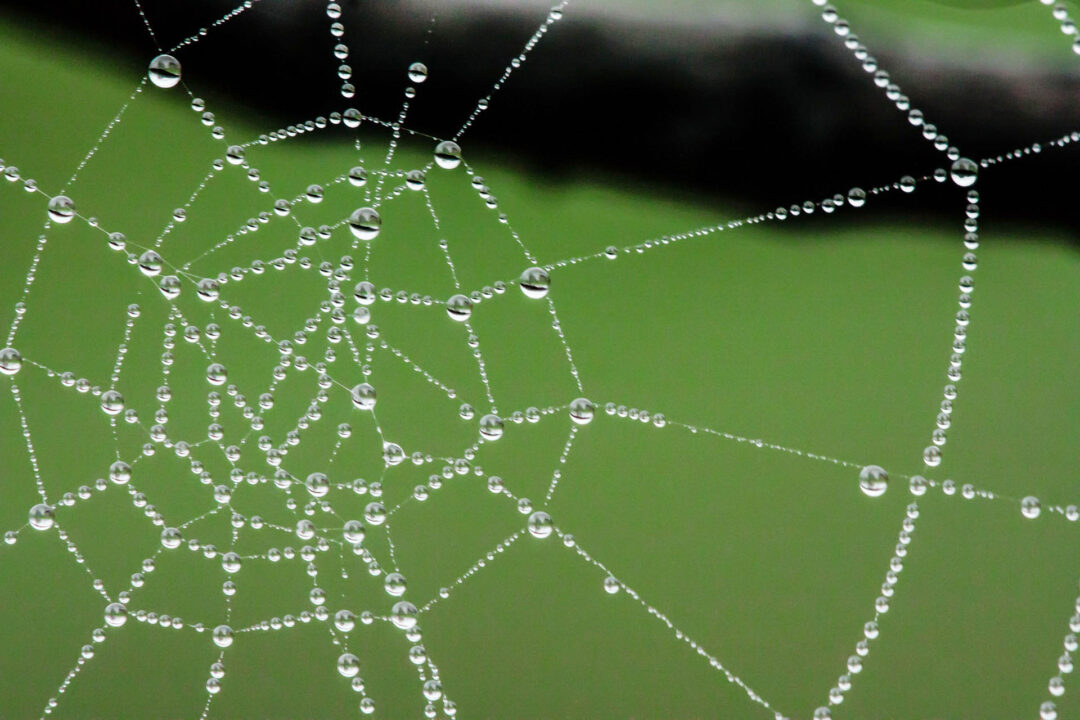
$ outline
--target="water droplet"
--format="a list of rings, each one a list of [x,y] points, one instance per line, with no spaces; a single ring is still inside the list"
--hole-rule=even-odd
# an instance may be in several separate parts
[[[458,167],[461,161],[461,147],[454,141],[447,140],[439,143],[436,147],[434,157],[436,163],[440,168],[447,169],[454,169]]]
[[[352,678],[358,675],[360,668],[360,662],[356,655],[349,653],[343,653],[337,660],[337,669],[340,675],[347,678]]]
[[[387,512],[385,506],[380,502],[371,502],[366,505],[364,513],[366,521],[372,525],[380,525],[384,523],[387,516]]]
[[[207,367],[206,375],[207,381],[212,385],[219,386],[224,384],[227,379],[227,371],[224,365],[217,363],[213,363]]]
[[[305,482],[305,485],[310,495],[317,498],[323,497],[329,492],[330,484],[328,477],[323,473],[319,472],[315,472],[308,475]]]
[[[1057,720],[1058,716],[1056,705],[1053,701],[1045,701],[1040,705],[1040,709],[1039,711],[1041,720]]]
[[[179,547],[182,542],[181,532],[176,528],[170,527],[164,529],[161,534],[161,543],[164,548],[169,549],[175,549]]]
[[[117,461],[111,464],[109,472],[109,478],[112,483],[120,485],[128,483],[132,476],[131,467],[125,462],[121,461]]]
[[[446,306],[447,313],[451,319],[461,322],[468,320],[471,315],[473,306],[471,300],[466,296],[462,294],[456,294],[447,299]]]
[[[536,511],[531,514],[528,520],[528,530],[534,537],[542,539],[550,536],[554,527],[552,519],[548,513],[541,511]]]
[[[381,218],[378,212],[372,208],[368,207],[363,207],[354,211],[350,216],[348,221],[350,229],[354,236],[361,240],[369,241],[377,237],[381,229]]]
[[[523,293],[528,297],[534,299],[539,299],[545,297],[548,293],[550,285],[550,280],[548,272],[542,268],[538,267],[532,267],[525,270],[521,275],[519,279],[519,284]]]
[[[492,414],[486,414],[481,419],[479,423],[479,430],[482,437],[489,441],[494,441],[500,439],[503,433],[504,426],[504,422],[498,415]]]
[[[75,216],[75,208],[74,203],[68,196],[60,195],[50,199],[48,205],[48,215],[51,220],[57,223],[64,224],[69,223]]]
[[[391,620],[395,626],[401,629],[408,630],[416,627],[418,611],[414,604],[407,601],[399,601],[392,606],[391,616]]]
[[[614,576],[610,575],[603,580],[603,589],[609,594],[615,594],[619,592],[621,586],[618,580]]]
[[[17,374],[22,366],[22,360],[21,355],[16,349],[9,347],[0,350],[0,372],[9,376]]]
[[[1037,497],[1031,496],[1026,496],[1021,502],[1021,510],[1022,514],[1025,518],[1032,519],[1038,518],[1041,513],[1041,504]]]
[[[399,597],[405,593],[407,585],[405,577],[401,573],[393,572],[387,574],[384,579],[384,588],[387,593],[392,596]]]
[[[855,187],[850,189],[847,196],[848,204],[852,207],[859,208],[866,204],[866,192],[862,189],[858,187]]]
[[[401,446],[395,443],[387,442],[383,444],[383,456],[385,463],[389,466],[396,466],[405,460],[405,453]]]
[[[157,276],[161,272],[163,265],[163,260],[159,254],[153,250],[146,250],[139,258],[138,263],[141,271],[148,277],[152,277]]]
[[[966,158],[958,158],[952,165],[950,171],[950,176],[954,183],[961,187],[968,187],[972,185],[976,182],[978,175],[978,165],[973,160]]]
[[[118,602],[114,602],[106,606],[104,613],[104,619],[107,625],[114,627],[120,627],[124,625],[127,619],[127,610],[126,606]]]
[[[925,494],[928,486],[927,478],[917,475],[911,477],[909,487],[911,494],[917,496],[921,496]]]
[[[428,73],[427,67],[423,63],[415,62],[408,67],[408,76],[410,81],[418,84],[422,83],[427,79]]]
[[[359,520],[349,520],[344,524],[343,533],[346,540],[350,543],[356,545],[362,542],[365,537],[365,527]]]
[[[888,476],[885,470],[879,466],[871,465],[863,468],[860,473],[859,478],[859,486],[862,492],[867,496],[873,498],[879,497],[887,491]]]
[[[376,391],[369,383],[363,383],[355,386],[351,391],[352,401],[355,407],[364,410],[372,410],[376,404]]]
[[[212,278],[203,278],[197,283],[196,292],[198,297],[205,302],[212,302],[218,299],[219,295],[219,286],[218,281]]]
[[[360,187],[365,185],[367,181],[367,172],[363,167],[357,166],[350,169],[348,173],[348,179],[350,184],[355,187]]]
[[[148,77],[155,86],[166,89],[174,87],[181,81],[181,65],[175,57],[167,54],[161,54],[152,59],[148,69]]]
[[[929,467],[937,467],[941,462],[941,453],[940,448],[934,445],[932,445],[925,448],[923,454],[923,460],[925,465]]]
[[[226,157],[227,162],[233,165],[241,165],[244,161],[245,153],[244,148],[238,145],[232,145],[227,148]]]
[[[573,422],[579,425],[584,425],[591,422],[595,414],[595,406],[593,402],[586,398],[577,398],[570,403],[569,410],[570,417]]]
[[[422,190],[425,186],[425,173],[421,170],[412,170],[407,172],[406,177],[406,187],[411,190],[416,191]]]
[[[29,524],[36,530],[42,531],[47,530],[53,527],[55,520],[53,507],[47,504],[41,503],[33,506],[29,512]]]
[[[217,625],[212,632],[212,638],[215,645],[222,648],[228,648],[233,642],[233,630],[227,625]]]

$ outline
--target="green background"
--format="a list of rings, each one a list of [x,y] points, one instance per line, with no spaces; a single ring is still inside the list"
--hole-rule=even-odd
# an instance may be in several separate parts
[[[665,413],[670,419],[890,470],[894,481],[880,500],[860,494],[856,470],[731,440],[599,415],[580,431],[564,466],[558,460],[571,425],[564,410],[535,424],[508,425],[501,441],[481,447],[474,464],[540,505],[556,467],[563,476],[549,509],[558,527],[787,716],[804,718],[824,703],[872,612],[910,495],[902,476],[920,472],[945,377],[962,253],[960,226],[929,224],[919,213],[920,189],[892,221],[750,227],[553,270],[551,293],[589,398]],[[919,520],[891,608],[836,718],[1033,717],[1047,693],[1078,592],[1080,526],[1046,510],[1038,521],[1023,520],[1015,498],[1034,493],[1047,505],[1076,503],[1080,259],[1058,229],[1004,225],[986,204],[965,367],[942,465],[926,475],[987,488],[1010,497],[992,502],[932,492],[919,502]],[[559,543],[525,536],[421,618],[423,642],[462,718],[737,718],[769,716],[626,593],[603,593],[604,574]],[[427,181],[442,230],[436,233],[421,193],[406,192],[382,209],[383,231],[372,244],[370,274],[375,285],[446,298],[455,288],[436,240],[446,238],[464,289],[516,278],[526,264],[499,211],[543,264],[733,219],[742,213],[715,202],[593,175],[555,184],[465,141],[465,157],[499,198],[499,210],[486,209],[463,170],[430,170]],[[87,561],[80,568],[53,531],[22,530],[17,545],[0,547],[0,718],[37,717],[101,622],[105,600],[90,587],[96,576],[114,596],[158,545],[159,532],[123,489],[114,486],[56,515]],[[151,283],[83,221],[51,228],[16,345],[27,359],[107,386],[131,301],[141,305],[118,386],[147,427],[153,423],[167,305]],[[224,622],[221,564],[183,548],[162,553],[129,607],[184,617],[183,631],[130,620],[100,645],[53,713],[60,718],[198,718],[216,646],[189,626]],[[140,79],[97,49],[0,16],[0,155],[51,195],[61,186]],[[148,246],[225,149],[198,121],[182,88],[164,92],[148,84],[70,190],[81,214]],[[465,332],[442,308],[379,302],[371,310],[384,339],[458,393],[453,400],[393,355],[377,348],[372,361],[379,422],[389,440],[439,456],[456,457],[477,438],[477,422],[458,418],[459,402],[487,405]],[[357,717],[358,697],[334,668],[338,653],[323,622],[239,635],[225,657],[227,672],[210,717]],[[408,502],[389,522],[408,598],[422,605],[526,522],[510,502],[488,492],[483,477],[451,478],[424,503]],[[578,394],[546,306],[511,288],[476,307],[472,318],[500,412],[564,405]],[[98,403],[28,364],[17,377],[44,483],[52,499],[104,475],[117,453],[133,459],[147,435],[120,422],[116,442]],[[1036,3],[981,13],[894,2],[853,5],[845,14],[870,44],[873,29],[932,45],[956,38],[1054,63],[1074,60],[1047,9]],[[387,505],[401,501],[443,463],[383,471],[374,425],[337,386],[284,465],[299,478],[320,469],[335,482],[382,479]],[[388,137],[368,123],[358,156],[349,133],[335,131],[248,150],[247,158],[281,197],[293,198],[357,164],[381,167]],[[272,203],[238,167],[226,166],[164,242],[165,257],[185,262],[216,244]],[[420,717],[424,703],[403,632],[380,620],[348,634],[379,718]],[[221,293],[278,338],[290,337],[327,297],[325,279],[295,265],[224,285]],[[312,581],[297,561],[248,561],[234,578],[233,628],[308,609]],[[46,215],[44,196],[0,186],[0,306],[10,322]],[[250,402],[266,387],[278,352],[187,287],[176,304],[193,324],[221,323],[217,354]],[[211,494],[170,450],[138,462],[133,481],[173,526],[215,507]],[[37,497],[13,399],[0,393],[1,530],[20,528]],[[169,435],[196,441],[206,434],[205,357],[178,336],[171,379]],[[387,613],[393,601],[361,563],[335,548],[316,559],[329,607]],[[192,267],[207,275],[275,256],[295,244],[296,224],[277,218]],[[264,430],[278,445],[319,390],[310,368],[282,382]],[[234,511],[290,527],[296,521],[278,489],[244,484],[234,492]],[[363,192],[339,183],[320,204],[298,203],[293,210],[303,224],[335,223],[360,203]],[[265,132],[186,77],[234,142]],[[243,529],[237,550],[248,555],[303,542],[280,531]],[[185,537],[230,546],[227,512],[186,528]],[[346,254],[352,237],[343,229],[303,253],[317,262]],[[408,140],[391,163],[394,169],[418,168],[430,160],[430,143]],[[329,498],[342,517],[361,517],[368,497],[334,489]],[[330,372],[348,387],[362,378],[344,342]],[[222,414],[228,444],[245,436],[248,426],[226,396]],[[193,451],[221,483],[230,467],[215,444]],[[367,546],[389,568],[385,527],[369,527]],[[326,349],[325,321],[298,352],[316,361]],[[251,438],[238,466],[271,474]],[[1080,714],[1069,675],[1060,717]],[[339,421],[354,431],[330,464]],[[341,522],[320,512],[313,520],[337,539]]]

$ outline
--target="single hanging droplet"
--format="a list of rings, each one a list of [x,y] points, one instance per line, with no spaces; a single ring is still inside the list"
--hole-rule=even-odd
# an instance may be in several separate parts
[[[153,250],[148,250],[141,254],[138,261],[139,267],[141,272],[148,277],[153,277],[159,275],[163,266],[163,260],[159,254]]]
[[[41,531],[51,529],[54,524],[54,510],[50,505],[42,503],[33,506],[29,512],[29,523],[33,529]]]
[[[1032,519],[1039,517],[1041,510],[1041,505],[1039,500],[1033,496],[1026,496],[1021,502],[1021,510],[1022,514],[1025,518]]]
[[[866,201],[866,193],[862,188],[855,187],[848,191],[847,201],[850,206],[857,208],[862,207]]]
[[[525,270],[521,275],[519,279],[519,284],[523,293],[528,297],[534,299],[541,299],[547,295],[550,287],[550,280],[548,272],[542,268],[538,267],[532,267]]]
[[[886,492],[888,481],[888,476],[885,470],[879,466],[871,465],[863,468],[860,473],[859,478],[859,486],[862,492],[867,496],[873,498],[879,497]]]
[[[941,453],[940,448],[934,445],[925,447],[923,455],[924,464],[930,467],[935,467],[941,464]]]
[[[50,199],[48,205],[48,214],[51,220],[57,223],[64,224],[69,223],[75,216],[75,208],[74,203],[68,196],[60,195]]]
[[[208,366],[206,374],[207,379],[210,384],[219,386],[224,384],[227,379],[227,371],[224,365],[217,363],[213,363]]]
[[[346,653],[339,656],[337,663],[337,668],[340,675],[347,678],[357,677],[360,669],[360,662],[356,655],[350,653]]]
[[[370,410],[374,408],[376,403],[376,391],[369,383],[363,383],[355,386],[352,390],[352,400],[355,407],[364,410]]]
[[[16,349],[9,347],[0,350],[0,372],[6,375],[14,375],[19,372],[22,366],[22,359],[20,354]]]
[[[233,630],[227,625],[219,625],[214,628],[212,632],[212,638],[215,645],[222,648],[226,648],[232,645],[233,639]]]
[[[154,57],[149,66],[148,77],[155,86],[166,89],[174,87],[181,81],[181,65],[175,57],[167,54],[162,54]]]
[[[394,625],[401,629],[408,630],[416,626],[418,611],[415,605],[407,601],[399,601],[393,606],[391,614],[391,619]]]
[[[458,167],[461,161],[461,148],[455,141],[446,140],[439,143],[436,147],[434,157],[436,164],[441,168],[450,170]]]
[[[381,218],[378,212],[372,208],[368,207],[364,207],[356,210],[349,217],[349,226],[351,231],[355,237],[361,240],[369,241],[377,237],[381,229]]]
[[[498,415],[492,414],[487,414],[482,417],[479,424],[480,433],[483,438],[490,441],[498,440],[502,436],[504,427],[504,422]]]
[[[472,302],[467,296],[460,294],[455,294],[447,300],[446,309],[448,314],[451,319],[461,322],[468,320],[472,312]]]
[[[604,591],[611,595],[618,593],[620,589],[620,583],[614,576],[608,575],[603,582]]]
[[[419,84],[422,83],[427,79],[428,73],[427,67],[423,63],[415,62],[408,67],[408,76],[411,82]]]
[[[964,187],[969,187],[975,183],[977,179],[979,166],[973,160],[966,158],[958,158],[952,165],[950,171],[950,176],[952,180],[957,186]]]
[[[405,593],[407,585],[405,577],[401,573],[393,572],[387,574],[384,579],[384,588],[387,594],[392,596],[399,597]]]
[[[591,422],[595,414],[595,404],[587,398],[577,398],[569,405],[569,413],[572,421],[579,425],[584,425]]]
[[[528,520],[528,529],[531,535],[541,539],[549,537],[553,530],[553,523],[552,519],[548,513],[542,511],[538,511],[531,514]]]
[[[114,602],[106,606],[104,613],[104,617],[106,624],[112,627],[121,627],[126,623],[127,617],[127,607],[120,603]]]
[[[114,390],[105,391],[101,396],[101,406],[103,411],[110,415],[117,415],[123,411],[124,407],[124,399],[122,394]]]

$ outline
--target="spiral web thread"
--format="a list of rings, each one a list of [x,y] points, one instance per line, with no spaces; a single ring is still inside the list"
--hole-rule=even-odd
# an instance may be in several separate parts
[[[957,400],[969,313],[978,240],[979,197],[974,188],[978,172],[1044,152],[1057,151],[1080,140],[1080,133],[1075,132],[1058,138],[1036,142],[996,156],[967,161],[960,150],[917,109],[853,33],[848,23],[823,0],[813,0],[814,5],[821,6],[822,19],[891,104],[906,116],[913,128],[947,158],[946,167],[924,176],[899,178],[896,182],[864,190],[855,187],[845,196],[839,195],[714,225],[544,263],[536,258],[505,215],[498,216],[513,243],[519,248],[527,266],[540,269],[545,292],[537,293],[550,312],[552,325],[566,357],[566,369],[582,398],[568,398],[565,405],[500,412],[488,378],[485,356],[467,315],[461,318],[461,309],[496,301],[511,286],[533,284],[534,279],[504,278],[474,292],[461,287],[453,258],[451,244],[445,241],[440,248],[460,299],[443,300],[404,291],[383,290],[377,297],[418,306],[444,305],[453,318],[462,320],[484,390],[487,410],[480,423],[481,438],[457,457],[433,457],[420,451],[407,458],[404,450],[386,440],[373,403],[360,412],[369,412],[382,443],[386,470],[409,459],[418,466],[433,464],[444,465],[443,477],[435,473],[427,486],[419,486],[406,500],[387,508],[377,501],[382,483],[340,483],[323,488],[325,480],[296,477],[284,468],[288,447],[301,443],[303,432],[320,419],[319,405],[326,402],[330,392],[351,394],[358,407],[363,407],[363,393],[337,380],[331,367],[335,362],[351,362],[360,367],[369,366],[375,353],[387,353],[421,376],[450,399],[458,397],[455,390],[367,325],[366,337],[355,337],[344,322],[347,285],[367,277],[372,244],[355,237],[351,249],[363,255],[358,267],[350,260],[318,266],[298,254],[313,243],[296,216],[313,197],[279,198],[264,178],[260,188],[274,201],[274,213],[295,223],[302,236],[295,249],[268,260],[255,260],[247,267],[235,269],[231,274],[203,277],[190,269],[197,263],[203,265],[237,237],[259,229],[250,222],[198,256],[179,265],[169,251],[169,236],[204,190],[221,174],[232,170],[229,165],[242,165],[255,180],[261,179],[254,165],[244,155],[249,150],[256,155],[258,148],[343,124],[352,127],[361,122],[386,129],[390,136],[382,168],[365,167],[369,180],[364,189],[365,204],[377,210],[409,192],[422,192],[435,229],[440,231],[440,219],[422,176],[436,165],[432,161],[416,175],[391,168],[395,153],[403,134],[439,143],[445,140],[407,127],[409,104],[417,89],[411,86],[397,118],[393,122],[353,111],[310,120],[251,139],[233,141],[216,125],[212,129],[213,142],[229,147],[228,162],[218,160],[155,239],[145,247],[127,239],[126,245],[137,250],[130,256],[132,273],[143,273],[163,291],[147,293],[168,306],[168,324],[162,328],[162,389],[158,395],[159,413],[167,417],[173,349],[176,335],[181,332],[205,359],[211,384],[210,421],[220,417],[214,407],[222,401],[214,386],[224,385],[227,369],[217,365],[216,338],[229,333],[250,333],[280,353],[280,361],[258,405],[252,404],[231,385],[227,391],[250,424],[250,431],[227,448],[224,437],[210,437],[195,441],[170,436],[161,423],[149,428],[133,409],[125,412],[123,399],[114,392],[124,372],[131,336],[141,314],[132,309],[124,320],[124,332],[108,382],[96,385],[62,369],[49,367],[32,357],[6,351],[2,362],[25,443],[29,466],[41,504],[31,510],[29,523],[5,533],[7,545],[16,545],[20,536],[35,529],[53,533],[83,568],[102,602],[107,622],[91,634],[94,645],[105,641],[131,619],[159,628],[210,634],[221,649],[207,679],[207,695],[201,718],[211,716],[214,700],[228,681],[223,672],[233,638],[254,632],[283,632],[300,624],[324,622],[332,643],[340,650],[339,673],[348,678],[360,698],[359,709],[362,713],[377,712],[377,697],[370,696],[357,674],[357,658],[349,652],[349,634],[356,623],[391,622],[401,628],[409,641],[408,658],[416,665],[426,716],[454,716],[457,712],[450,688],[441,688],[439,668],[422,644],[416,622],[433,607],[449,598],[459,587],[532,535],[540,538],[555,536],[576,557],[598,571],[608,592],[624,592],[657,621],[762,709],[762,715],[771,714],[778,720],[789,716],[755,691],[737,672],[737,662],[716,657],[630,586],[619,580],[616,572],[582,546],[565,528],[555,525],[544,511],[558,491],[561,467],[574,449],[576,437],[590,421],[611,422],[630,420],[669,432],[686,432],[860,471],[864,464],[667,418],[663,414],[634,409],[604,400],[586,400],[588,388],[575,363],[573,351],[563,331],[553,297],[546,292],[547,276],[571,271],[572,266],[629,254],[652,252],[683,242],[736,231],[745,226],[783,221],[814,213],[829,213],[862,207],[869,198],[888,193],[911,193],[923,184],[949,182],[972,188],[965,195],[964,242],[960,288],[952,347],[948,348],[947,382],[931,441],[921,455],[925,465],[932,469],[940,463],[953,403]],[[484,474],[470,463],[482,454],[484,444],[497,440],[504,423],[559,423],[569,414],[573,421],[542,504],[537,509],[529,499],[517,496],[499,477],[486,477],[490,491],[512,503],[510,508],[530,517],[527,526],[512,533],[431,598],[415,605],[403,599],[395,604],[391,614],[378,614],[362,608],[341,609],[331,618],[318,582],[318,556],[336,550],[343,556],[347,550],[362,558],[372,575],[390,575],[383,567],[399,570],[390,528],[395,515],[406,504],[436,499],[443,480],[458,474]],[[184,547],[215,563],[219,555],[234,588],[233,574],[239,563],[305,559],[314,585],[310,595],[315,609],[234,628],[229,626],[232,615],[232,592],[226,592],[224,619],[215,627],[145,610],[128,610],[144,581],[143,574],[152,571],[159,558],[171,552],[183,552]],[[20,372],[41,372],[56,380],[60,387],[99,399],[116,442],[116,463],[109,469],[111,483],[100,479],[92,486],[84,485],[58,498],[47,493],[18,381]],[[65,515],[101,492],[119,492],[123,487],[152,523],[162,529],[162,545],[140,563],[129,587],[122,590],[107,587],[95,574],[65,528]],[[308,333],[323,332],[329,341],[342,349],[343,359],[329,349],[325,360],[311,365],[298,354],[290,339],[272,337],[256,318],[227,300],[230,285],[263,273],[268,266],[278,268],[295,265],[307,273],[317,269],[330,279],[327,285],[328,297],[304,326]],[[262,411],[269,412],[273,402],[261,403],[288,375],[310,371],[319,375],[318,390],[308,409],[281,444],[260,443],[274,488],[280,491],[297,525],[290,527],[240,515],[230,508],[231,491],[247,480],[253,484],[268,483],[269,477],[255,473],[244,474],[237,464],[241,448],[262,428]],[[232,483],[213,486],[215,504],[211,510],[186,520],[163,517],[138,488],[139,462],[161,449],[170,450],[199,475],[203,465],[197,458],[203,453],[222,452],[234,470]],[[49,211],[31,261],[5,345],[17,349],[20,324],[33,306],[28,301],[49,234],[71,219],[88,224],[116,246],[118,228],[105,228],[75,203],[57,202],[56,197],[66,195],[127,111],[148,88],[148,78],[143,78],[76,168],[68,183],[62,188],[44,189],[13,165],[14,157],[1,165],[9,181],[22,180],[25,188],[49,201]],[[877,623],[897,588],[908,546],[916,531],[919,512],[918,500],[907,506],[901,523],[894,555],[890,559],[881,592],[854,653],[848,660],[835,686],[823,693],[825,703],[812,712],[815,718],[831,718],[830,706],[841,703],[880,632]],[[222,553],[201,544],[194,534],[200,521],[230,511],[233,515],[232,547],[243,533],[274,529],[313,543],[298,552],[290,548],[240,556],[231,549]],[[1068,522],[1078,521],[1076,505],[1041,507],[1033,497],[1021,499],[969,484],[957,488],[952,481],[891,473],[910,482],[912,494],[918,498],[931,491],[940,491],[943,497],[959,496],[1017,505],[1030,518],[1044,511]],[[159,272],[145,272],[145,254],[136,259],[135,254],[157,251],[165,273],[172,272],[176,291],[194,289],[204,300],[224,311],[223,325],[200,329],[188,320],[175,300]],[[530,52],[562,18],[568,2],[554,6],[525,45],[451,138],[458,142],[497,97],[499,89],[512,80],[513,73],[528,60]],[[139,0],[132,2],[158,52],[177,53],[210,37],[215,29],[255,7],[259,0],[249,0],[165,52]],[[323,495],[330,489],[338,491],[370,492],[373,500],[364,513],[368,526],[346,520]],[[1066,651],[1048,685],[1051,696],[1064,692],[1064,676],[1071,672],[1080,614],[1071,616],[1065,642]],[[90,643],[81,649],[75,663],[41,711],[44,718],[60,706],[67,690],[95,655]],[[131,458],[121,458],[118,424],[121,418],[149,439],[142,452]],[[345,64],[348,56],[344,26],[337,22],[342,9],[332,2],[325,8],[329,17],[331,42],[338,44],[336,55]],[[1053,18],[1078,54],[1080,43],[1075,26],[1062,4],[1051,8]],[[459,160],[481,201],[496,208],[493,191],[484,184],[471,164]],[[385,532],[388,551],[386,558],[377,559],[363,543],[364,532]],[[371,314],[366,306],[379,301],[375,294],[357,291],[356,319],[365,326]],[[306,487],[316,499],[301,512],[291,494],[294,487],[303,492]],[[317,507],[337,521],[329,527],[317,527],[307,517]],[[337,69],[344,82],[340,93],[347,101],[356,92],[348,81],[350,72]],[[1057,717],[1053,699],[1047,698],[1038,709],[1044,719]],[[191,96],[193,108],[202,113],[206,108],[182,80],[179,87]],[[319,232],[345,232],[350,221],[344,218]],[[332,466],[347,436],[340,433],[327,464]],[[325,188],[351,181],[345,173],[322,184]],[[202,117],[205,125],[214,125],[214,117],[207,112]],[[14,547],[5,551],[6,562],[13,562]],[[258,222],[277,221],[269,211]],[[418,86],[424,78],[416,76],[413,81]]]

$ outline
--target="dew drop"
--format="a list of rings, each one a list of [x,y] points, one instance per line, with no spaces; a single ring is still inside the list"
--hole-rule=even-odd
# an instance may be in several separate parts
[[[595,404],[590,400],[586,398],[577,398],[570,403],[569,410],[569,414],[572,421],[579,425],[584,425],[590,423],[594,417],[595,413]]]
[[[376,391],[369,383],[363,383],[355,386],[351,392],[352,401],[354,406],[362,410],[372,410],[376,404]]]
[[[482,437],[489,441],[495,441],[502,437],[504,426],[504,422],[497,414],[486,414],[481,419],[479,423],[479,430]]]
[[[436,147],[434,157],[436,164],[441,168],[450,170],[459,167],[461,160],[461,148],[455,141],[446,140],[439,143]]]
[[[542,539],[550,536],[554,527],[552,519],[548,513],[541,511],[536,511],[531,514],[528,520],[528,530],[533,537]]]
[[[29,524],[33,529],[41,531],[47,530],[53,527],[55,520],[53,507],[47,504],[41,503],[33,506],[29,512]]]
[[[350,216],[348,221],[350,230],[357,239],[368,241],[372,240],[379,235],[381,228],[381,218],[378,212],[372,208],[368,207],[363,207],[354,211]]]
[[[56,223],[65,224],[70,222],[75,216],[75,208],[74,203],[68,196],[60,195],[50,199],[48,205],[48,214],[50,219]]]
[[[155,86],[166,89],[174,87],[181,81],[181,65],[175,57],[167,54],[161,54],[152,59],[148,69],[148,77]]]
[[[550,278],[548,272],[542,268],[538,267],[532,267],[525,270],[521,275],[519,279],[519,284],[522,291],[527,297],[534,299],[541,299],[547,295],[550,287]]]
[[[861,491],[868,497],[875,498],[882,496],[887,490],[888,476],[885,470],[879,466],[871,465],[863,468],[860,473],[859,478],[859,486]]]
[[[952,165],[950,171],[950,176],[952,180],[957,186],[964,187],[969,187],[976,182],[978,175],[978,165],[973,160],[966,158],[958,158]]]
[[[447,299],[446,306],[447,313],[450,318],[459,322],[465,322],[471,316],[473,305],[471,300],[466,296],[462,294],[456,294]]]
[[[0,350],[0,372],[6,375],[12,376],[19,372],[22,366],[22,360],[21,355],[16,349],[9,347]]]
[[[422,62],[413,62],[408,69],[408,77],[411,82],[419,84],[424,82],[427,78],[428,74],[428,69]]]
[[[1021,502],[1021,510],[1022,514],[1025,518],[1032,519],[1038,518],[1041,513],[1041,504],[1037,497],[1031,496],[1026,496]]]

